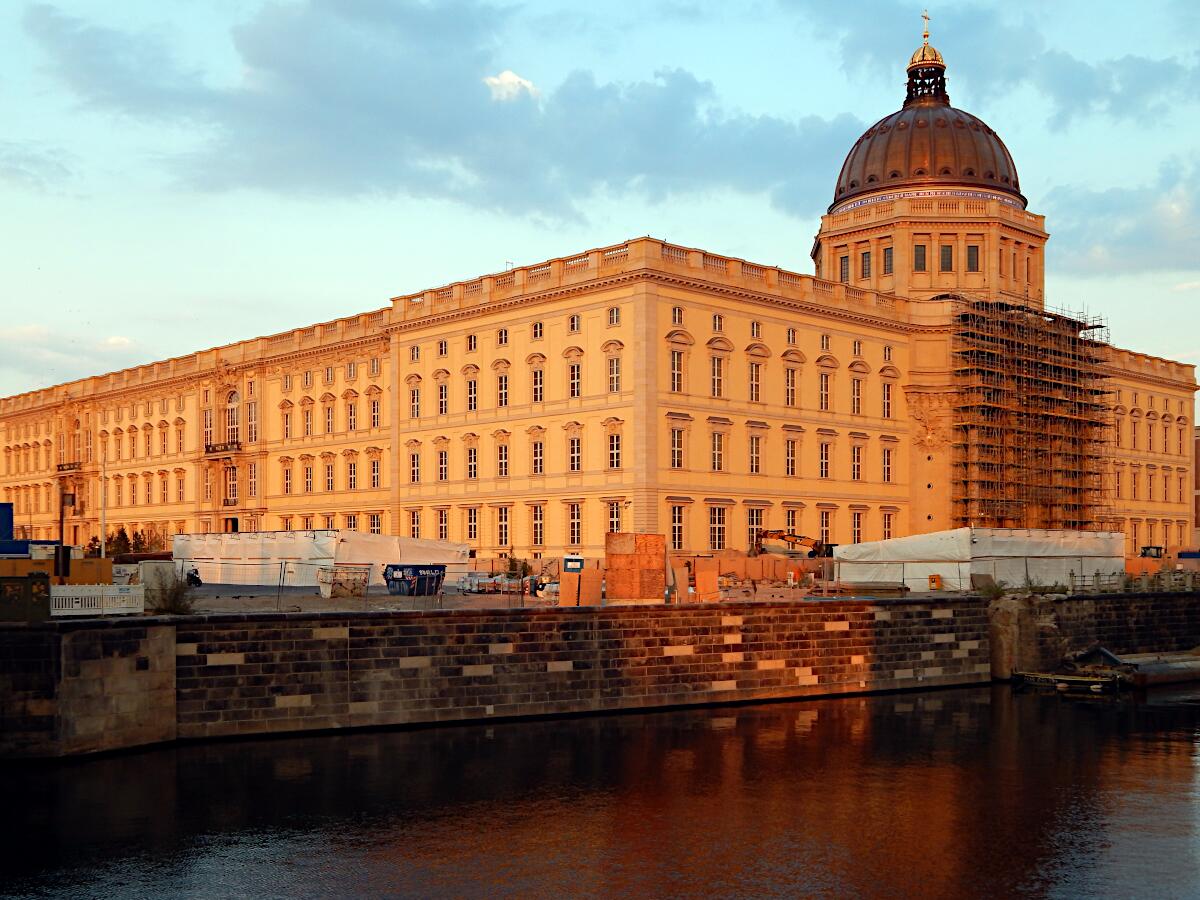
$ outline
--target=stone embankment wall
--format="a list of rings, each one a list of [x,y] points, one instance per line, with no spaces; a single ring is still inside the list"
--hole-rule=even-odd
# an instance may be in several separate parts
[[[139,745],[163,740],[604,711],[966,684],[990,679],[986,602],[977,597],[933,601],[846,601],[404,613],[217,615],[200,617],[48,623],[0,628],[0,756],[56,756]]]

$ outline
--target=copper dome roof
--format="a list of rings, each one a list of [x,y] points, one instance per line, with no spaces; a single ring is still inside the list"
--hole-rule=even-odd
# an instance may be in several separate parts
[[[1014,161],[1000,137],[979,118],[951,106],[945,88],[945,66],[936,50],[928,48],[932,53],[917,51],[909,65],[908,96],[902,109],[876,122],[858,139],[846,157],[838,177],[832,209],[862,195],[901,188],[954,186],[984,188],[1012,195],[1025,205]]]

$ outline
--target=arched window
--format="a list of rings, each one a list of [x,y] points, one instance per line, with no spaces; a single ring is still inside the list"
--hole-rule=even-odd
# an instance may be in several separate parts
[[[235,443],[240,440],[240,397],[237,391],[232,391],[227,395],[225,420],[226,442]]]

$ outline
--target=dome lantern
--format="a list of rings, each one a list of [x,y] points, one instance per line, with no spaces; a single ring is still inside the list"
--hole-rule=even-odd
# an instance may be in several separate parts
[[[923,43],[913,54],[908,65],[908,84],[905,105],[918,102],[929,101],[949,104],[945,78],[945,62],[940,52],[929,44],[929,35],[928,24],[930,18],[926,10],[922,16],[924,20]]]

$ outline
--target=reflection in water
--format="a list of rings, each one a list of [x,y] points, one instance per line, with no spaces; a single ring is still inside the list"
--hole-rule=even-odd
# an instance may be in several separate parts
[[[486,895],[789,895],[946,897],[1036,895],[1188,896],[1199,891],[1195,738],[1200,711],[1187,704],[1103,703],[1010,693],[1006,686],[933,693],[554,721],[185,746],[55,766],[8,768],[0,777],[10,822],[22,825],[0,849],[6,887],[13,892],[104,895],[301,896],[329,894]]]

